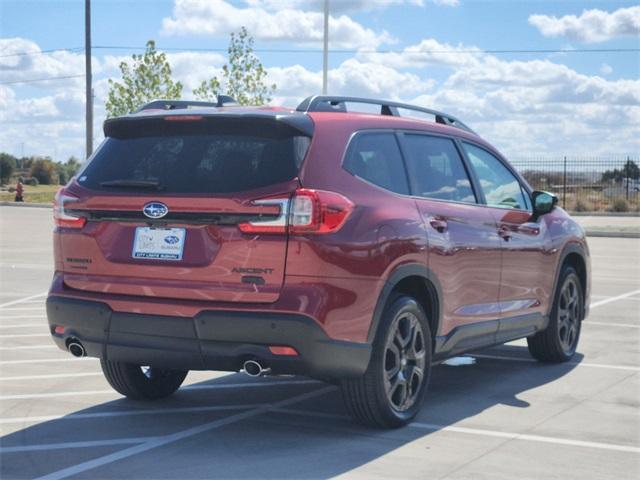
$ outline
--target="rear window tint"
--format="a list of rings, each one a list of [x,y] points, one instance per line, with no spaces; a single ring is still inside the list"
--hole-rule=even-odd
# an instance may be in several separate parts
[[[156,182],[161,193],[197,193],[210,194],[235,192],[259,188],[287,181],[296,177],[310,142],[309,138],[288,127],[279,125],[275,122],[265,122],[229,120],[223,122],[217,118],[215,121],[175,122],[153,120],[149,122],[130,122],[129,128],[113,129],[118,136],[108,138],[79,177],[79,183],[88,188],[109,191],[133,191],[145,188],[129,184],[125,189],[112,184],[121,180],[127,182]]]
[[[405,194],[409,193],[407,178],[400,150],[394,133],[362,133],[355,136],[350,145],[343,167],[352,174],[390,191]]]

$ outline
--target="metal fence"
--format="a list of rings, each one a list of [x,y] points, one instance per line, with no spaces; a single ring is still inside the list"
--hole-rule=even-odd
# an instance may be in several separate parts
[[[638,158],[629,156],[611,157],[584,157],[562,156],[560,157],[527,157],[511,159],[511,163],[524,176],[534,189],[550,191],[557,195],[563,208],[573,212],[608,211],[620,212],[631,211],[640,211],[640,163]]]

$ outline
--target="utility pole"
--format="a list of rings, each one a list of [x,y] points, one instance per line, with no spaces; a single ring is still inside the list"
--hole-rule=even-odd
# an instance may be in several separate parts
[[[322,94],[325,95],[327,94],[328,73],[328,45],[329,27],[328,29],[329,21],[329,0],[324,0],[324,35],[323,42],[324,40],[323,51],[323,75]]]
[[[92,58],[91,47],[91,23],[90,0],[85,0],[85,57],[86,83],[85,87],[86,105],[86,159],[93,153],[93,109],[92,86],[92,69],[91,62]]]

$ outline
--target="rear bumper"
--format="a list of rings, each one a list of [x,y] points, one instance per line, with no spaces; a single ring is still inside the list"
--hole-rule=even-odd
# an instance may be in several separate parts
[[[50,295],[47,300],[47,315],[53,340],[64,351],[69,338],[77,338],[84,346],[88,356],[117,361],[176,369],[238,371],[246,359],[256,358],[278,374],[300,374],[323,378],[342,378],[362,375],[368,366],[371,351],[370,344],[332,340],[312,318],[300,314],[266,313],[214,310],[203,310],[193,317],[179,317],[118,312],[113,310],[104,302]],[[299,356],[281,356],[271,354],[267,345],[281,345],[293,347],[299,352]],[[64,326],[64,334],[54,333],[55,326]]]

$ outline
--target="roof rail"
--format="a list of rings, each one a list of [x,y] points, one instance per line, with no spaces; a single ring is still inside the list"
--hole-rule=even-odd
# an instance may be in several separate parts
[[[400,116],[398,109],[403,109],[426,113],[435,117],[436,123],[452,126],[475,134],[475,132],[460,120],[453,116],[436,110],[398,102],[359,97],[337,96],[318,95],[308,97],[299,104],[296,110],[303,112],[347,112],[346,103],[356,103],[378,105],[381,107],[380,115]]]
[[[238,105],[236,101],[232,96],[220,95],[217,98],[217,102],[194,101],[188,100],[154,100],[140,107],[136,112],[136,113],[147,110],[156,109],[166,110],[185,109],[201,107],[218,107]]]

